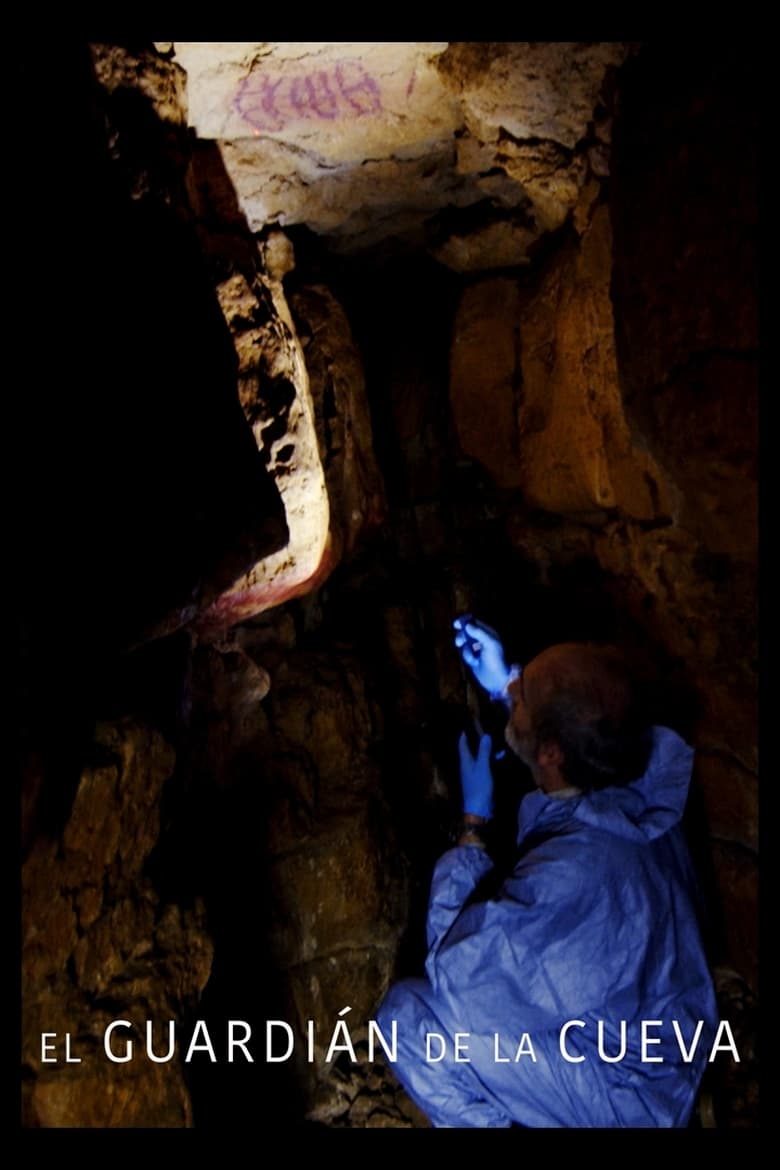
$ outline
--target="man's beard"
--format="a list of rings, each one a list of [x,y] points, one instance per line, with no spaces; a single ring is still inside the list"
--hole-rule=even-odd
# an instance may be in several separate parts
[[[536,746],[535,737],[532,732],[520,732],[509,722],[505,731],[505,739],[509,747],[532,772],[535,778],[536,767],[535,750]]]

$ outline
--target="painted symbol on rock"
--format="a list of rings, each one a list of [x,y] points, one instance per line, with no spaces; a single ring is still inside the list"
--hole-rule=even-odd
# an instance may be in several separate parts
[[[257,131],[278,132],[290,123],[305,120],[329,121],[369,116],[382,110],[381,92],[378,84],[359,61],[336,62],[329,68],[292,76],[275,73],[251,73],[239,86],[233,104],[240,116]]]

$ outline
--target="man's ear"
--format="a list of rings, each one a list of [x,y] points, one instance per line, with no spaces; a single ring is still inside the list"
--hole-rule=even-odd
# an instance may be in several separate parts
[[[554,767],[561,768],[564,762],[564,754],[558,742],[554,740],[546,740],[540,744],[537,754],[537,760],[539,765],[544,768],[549,768]]]

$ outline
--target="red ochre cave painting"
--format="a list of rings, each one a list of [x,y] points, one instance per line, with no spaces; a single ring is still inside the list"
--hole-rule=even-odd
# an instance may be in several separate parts
[[[250,73],[237,90],[233,104],[240,116],[258,132],[278,132],[291,122],[313,119],[331,121],[369,116],[380,112],[383,108],[379,85],[358,61],[346,60],[332,63],[329,68],[296,75],[262,72]]]

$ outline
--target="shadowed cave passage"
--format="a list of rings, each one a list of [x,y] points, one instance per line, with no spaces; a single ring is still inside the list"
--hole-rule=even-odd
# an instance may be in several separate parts
[[[33,1127],[420,1127],[426,1124],[381,1059],[369,1060],[365,1028],[390,981],[421,970],[429,876],[458,810],[457,737],[471,711],[500,739],[503,717],[470,686],[452,646],[452,618],[469,610],[501,631],[511,660],[523,662],[559,640],[614,640],[625,648],[657,720],[680,731],[698,750],[686,824],[708,907],[708,945],[724,1018],[731,1019],[743,1061],[715,1064],[705,1088],[719,1127],[757,1126],[756,1001],[757,975],[755,92],[740,54],[644,44],[617,61],[587,58],[600,83],[573,143],[490,129],[485,94],[509,60],[523,79],[526,46],[426,48],[413,88],[451,78],[484,115],[483,139],[438,105],[444,142],[395,186],[369,165],[300,183],[290,171],[288,222],[253,223],[235,147],[186,125],[177,53],[145,45],[102,45],[57,66],[73,129],[52,137],[64,168],[79,129],[86,204],[70,189],[67,265],[100,293],[60,313],[50,330],[64,367],[81,372],[69,399],[49,380],[19,429],[50,506],[23,505],[20,555],[32,582],[20,604],[23,795],[23,1124]],[[174,1061],[111,1064],[102,1052],[104,1027],[115,1018],[131,1019],[140,1048],[145,1020],[178,1022],[180,1044]],[[499,863],[511,859],[513,818],[529,777],[509,753],[496,766]],[[289,1061],[264,1060],[266,1020],[289,1021],[297,1041]],[[70,1033],[82,1065],[42,1064],[41,1032]],[[324,1059],[337,1015],[347,1004],[356,1058]],[[250,1024],[254,1062],[226,1062],[228,1020]],[[44,217],[45,164],[27,147],[32,186],[31,226]],[[206,1023],[217,1056],[182,1057],[197,1020]],[[300,158],[309,116],[267,150]],[[550,86],[569,67],[538,49]],[[294,93],[298,65],[280,64],[284,94]],[[316,1059],[306,1060],[305,1024],[317,1022]],[[297,514],[327,518],[327,546],[318,520],[302,536]],[[366,64],[387,102],[404,101]],[[395,178],[407,163],[388,154],[385,164]],[[34,265],[24,285],[35,300]]]
[[[355,797],[339,773],[345,752],[363,790],[373,772],[380,809],[370,822],[357,810],[345,832],[359,866],[378,853],[385,885],[380,910],[394,919],[360,921],[363,891],[346,866],[333,876],[345,889],[318,888],[336,955],[344,942],[340,913],[347,913],[347,938],[356,931],[362,943],[351,962],[382,962],[398,976],[417,972],[424,959],[425,915],[432,864],[450,842],[450,830],[460,808],[455,742],[475,702],[484,725],[501,741],[505,716],[471,689],[453,657],[449,621],[465,606],[503,630],[514,660],[527,661],[546,645],[572,639],[615,640],[633,650],[640,670],[662,669],[665,684],[650,695],[659,721],[692,727],[695,702],[675,661],[665,661],[622,607],[620,591],[594,560],[582,554],[541,580],[538,564],[514,550],[505,535],[501,500],[480,468],[461,457],[448,422],[447,349],[454,291],[434,265],[421,265],[410,283],[408,259],[380,268],[382,294],[361,321],[360,300],[368,275],[363,265],[336,285],[351,318],[366,362],[367,383],[376,387],[372,424],[388,496],[389,522],[350,562],[339,567],[315,597],[291,604],[286,615],[265,614],[247,628],[244,647],[267,665],[281,631],[287,645],[286,674],[301,655],[293,688],[264,700],[273,742],[278,714],[285,728],[294,715],[284,709],[293,701],[306,730],[263,768],[265,784],[258,784],[257,745],[236,751],[234,729],[221,732],[205,763],[204,790],[211,792],[215,768],[227,783],[217,823],[208,804],[199,847],[204,856],[216,852],[212,906],[216,945],[215,966],[199,1009],[221,1035],[230,1005],[244,1002],[260,1038],[266,1018],[290,1020],[288,977],[267,964],[289,927],[282,916],[264,848],[276,853],[281,789],[304,842],[283,843],[305,857],[321,835],[325,861],[342,841],[326,824],[345,815],[341,795],[317,791],[335,782],[346,789],[347,810]],[[196,1122],[221,1125],[225,1109],[239,1118],[264,1076],[260,1069],[224,1068],[214,1073],[202,1060],[191,1070]],[[530,787],[523,767],[509,755],[496,769],[500,859],[510,863],[519,796]],[[400,444],[392,415],[404,419],[393,392],[413,395],[420,423],[413,446]],[[289,1067],[268,1066],[265,1096],[279,1083],[281,1116],[290,1116]],[[397,952],[371,957],[374,933],[391,925],[399,935]],[[205,711],[192,720],[200,727],[221,697],[210,673],[199,696]],[[307,906],[297,890],[283,894],[286,913],[305,915]],[[319,711],[319,670],[337,694]],[[316,823],[316,801],[335,802],[323,826]],[[344,1005],[354,999],[350,967],[343,977]],[[356,713],[349,710],[356,682],[366,695]],[[308,730],[319,714],[323,738]],[[352,744],[354,720],[366,721]],[[384,1108],[398,1110],[385,1089]]]

